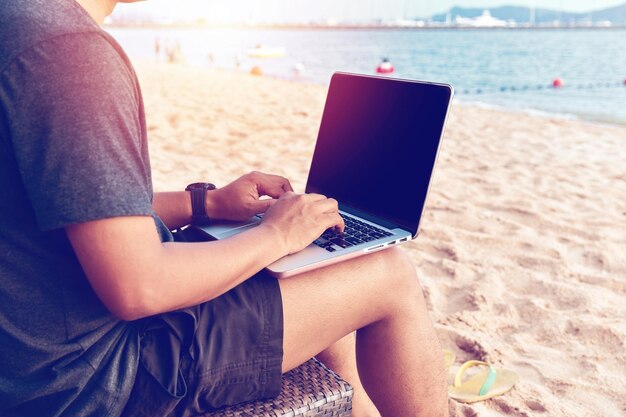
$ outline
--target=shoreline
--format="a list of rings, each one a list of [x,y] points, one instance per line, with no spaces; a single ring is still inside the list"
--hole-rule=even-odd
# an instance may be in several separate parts
[[[429,80],[450,83],[455,87],[457,99],[500,106],[513,111],[535,110],[609,124],[626,125],[626,114],[623,103],[626,98],[625,75],[619,65],[623,50],[616,50],[622,32],[584,32],[551,31],[545,34],[530,32],[517,34],[497,29],[481,32],[415,33],[371,33],[377,44],[371,44],[366,33],[320,32],[303,30],[299,32],[252,30],[237,31],[212,27],[190,27],[186,29],[110,29],[130,54],[147,60],[156,59],[155,46],[160,48],[160,59],[164,59],[168,48],[179,45],[179,56],[192,65],[207,68],[218,67],[229,70],[249,71],[254,66],[261,67],[266,76],[327,85],[333,70],[339,69],[373,75],[384,57],[388,57],[397,70],[393,75],[404,78]],[[256,44],[284,50],[285,55],[278,59],[256,59],[247,54]],[[567,55],[568,47],[581,44],[587,53],[603,54],[590,62],[579,62],[581,57]],[[466,70],[477,66],[484,69],[465,74]],[[560,88],[553,88],[554,82],[560,79]],[[296,70],[303,79],[296,79]],[[478,52],[482,58],[471,57]],[[477,49],[471,47],[477,41]]]
[[[506,112],[544,118],[552,118],[584,122],[609,127],[626,127],[626,120],[609,120],[571,113],[551,112],[539,109],[528,107],[509,107],[478,100],[466,100],[467,94],[460,94],[456,91],[453,101],[454,104],[474,106]],[[327,89],[329,84],[302,77],[288,77],[270,73],[265,74],[258,76],[251,75],[249,71],[223,66],[207,66],[185,62],[171,63],[156,63],[158,65],[176,65],[192,67],[197,69],[209,71],[218,71],[231,72],[235,74],[249,75],[255,77],[266,78],[306,85],[319,86]],[[156,64],[152,60],[132,60],[135,62],[143,64]]]
[[[612,120],[614,121],[599,118],[587,117],[571,113],[550,112],[531,108],[512,108],[485,102],[477,101],[467,101],[459,99],[460,104],[473,106],[517,114],[523,114],[532,117],[551,119],[552,118],[561,120],[582,122],[587,123],[601,127],[612,127],[621,128],[626,127],[626,121]]]

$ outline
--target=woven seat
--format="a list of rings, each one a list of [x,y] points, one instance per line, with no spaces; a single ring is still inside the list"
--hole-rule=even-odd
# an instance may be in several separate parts
[[[299,367],[283,375],[281,394],[276,398],[272,400],[252,402],[222,409],[212,413],[203,415],[202,417],[249,417],[253,416],[266,417],[289,417],[296,416],[311,417],[315,416],[324,417],[349,417],[351,413],[353,389],[348,383],[315,359],[311,359]]]

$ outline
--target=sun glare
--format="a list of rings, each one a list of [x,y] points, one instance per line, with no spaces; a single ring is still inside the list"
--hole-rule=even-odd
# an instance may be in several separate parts
[[[222,0],[207,1],[203,0],[180,0],[175,2],[171,0],[149,0],[145,2],[132,4],[121,4],[116,8],[116,13],[147,14],[154,18],[164,21],[195,21],[200,20],[212,23],[260,22],[270,19],[280,18],[284,13],[285,8],[297,10],[296,6],[290,2],[278,1],[263,1],[241,0],[232,1]]]

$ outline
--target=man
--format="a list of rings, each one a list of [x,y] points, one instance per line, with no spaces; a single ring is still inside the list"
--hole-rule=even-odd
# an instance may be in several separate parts
[[[2,0],[0,4],[0,184],[4,195],[0,203],[0,416],[189,416],[229,404],[274,396],[279,392],[281,374],[317,355],[356,386],[353,416],[376,415],[368,395],[383,416],[442,416],[448,413],[441,353],[412,264],[399,250],[388,250],[280,281],[263,274],[262,268],[283,256],[303,249],[329,227],[344,227],[335,201],[320,195],[296,195],[285,178],[253,172],[220,189],[153,194],[150,173],[144,107],[134,70],[118,44],[98,26],[117,4],[115,0]],[[263,222],[254,229],[220,242],[177,243],[169,231],[191,222],[193,209],[213,219],[242,219],[263,211]],[[205,198],[194,208],[189,193]],[[352,334],[356,329],[356,354]]]

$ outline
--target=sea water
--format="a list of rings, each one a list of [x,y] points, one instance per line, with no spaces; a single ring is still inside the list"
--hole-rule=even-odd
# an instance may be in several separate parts
[[[237,68],[247,72],[254,66],[260,66],[267,75],[327,84],[334,70],[373,74],[383,58],[387,58],[395,67],[394,77],[434,81],[449,83],[455,88],[458,100],[520,110],[543,112],[604,122],[626,124],[626,29],[616,29],[451,30],[443,29],[419,30],[397,30],[391,29],[359,30],[267,29],[263,30],[190,28],[186,29],[112,29],[108,31],[120,42],[132,58],[155,59],[155,42],[157,38],[162,50],[179,45],[182,57],[190,64],[206,67]],[[267,59],[250,58],[246,51],[259,45],[285,48],[287,54],[282,58]],[[559,77],[564,83],[563,88],[553,88],[552,83]],[[296,66],[305,69],[298,75],[295,70]]]

